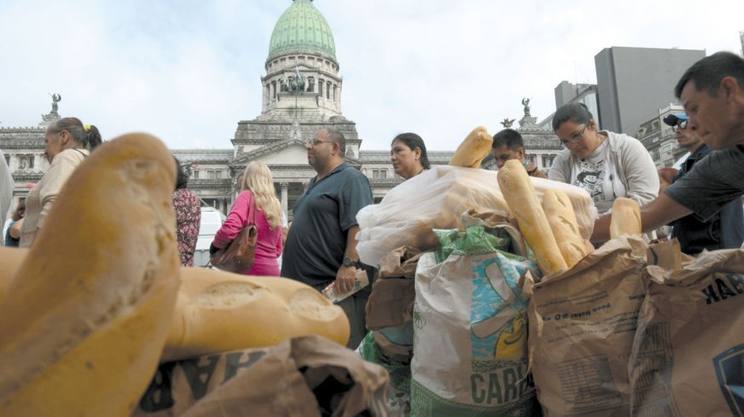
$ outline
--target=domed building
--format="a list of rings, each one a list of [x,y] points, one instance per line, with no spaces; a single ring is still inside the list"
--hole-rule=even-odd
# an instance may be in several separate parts
[[[311,0],[294,0],[279,18],[273,30],[264,66],[265,74],[260,80],[262,87],[262,111],[255,119],[238,121],[231,149],[177,149],[172,152],[190,168],[189,186],[206,203],[227,213],[239,187],[239,177],[247,164],[257,160],[266,163],[272,171],[276,190],[288,219],[292,218],[292,208],[315,173],[308,163],[304,140],[309,139],[321,128],[336,128],[346,136],[346,161],[363,172],[370,180],[375,200],[379,201],[390,189],[402,181],[394,172],[389,159],[389,150],[360,150],[362,142],[354,122],[346,118],[342,111],[343,82],[336,54],[334,38],[330,26]],[[58,112],[59,95],[54,95],[51,110],[36,127],[0,128],[0,147],[11,170],[16,184],[14,195],[16,200],[26,197],[30,184],[39,180],[49,165],[44,157],[44,132],[47,124],[61,117]],[[557,142],[552,133],[538,128],[532,122],[525,125],[520,121],[521,130],[527,135],[526,142],[531,159],[541,152],[546,154],[534,162],[542,169],[558,152],[544,140],[548,135]],[[447,164],[453,152],[428,151],[431,164]],[[541,151],[533,146],[546,147]],[[486,160],[486,169],[492,161]]]
[[[343,81],[337,59],[333,34],[326,20],[310,0],[293,0],[292,4],[279,18],[273,30],[264,67],[266,72],[260,81],[262,86],[262,112],[255,119],[239,121],[232,143],[234,149],[222,151],[176,150],[175,154],[182,160],[190,163],[192,167],[190,185],[206,202],[226,211],[237,188],[238,176],[250,161],[260,160],[271,168],[282,206],[290,219],[293,205],[316,172],[308,164],[304,140],[311,139],[317,130],[328,127],[338,129],[346,138],[346,161],[369,176],[376,201],[402,180],[396,177],[389,161],[389,150],[377,151],[360,151],[362,142],[354,122],[346,118],[342,111]],[[431,157],[433,163],[447,163],[452,152],[435,152]]]

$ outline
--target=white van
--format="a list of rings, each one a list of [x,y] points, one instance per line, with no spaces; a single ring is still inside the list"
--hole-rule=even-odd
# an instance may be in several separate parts
[[[194,267],[203,267],[207,265],[210,259],[209,248],[212,241],[216,233],[220,228],[226,217],[222,212],[212,207],[204,206],[201,209],[201,219],[198,239],[194,256]]]

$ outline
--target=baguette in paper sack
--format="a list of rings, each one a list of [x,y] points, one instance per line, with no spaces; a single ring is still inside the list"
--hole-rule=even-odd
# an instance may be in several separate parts
[[[132,417],[241,417],[246,416],[269,417],[350,417],[360,415],[386,417],[386,393],[388,382],[387,373],[379,366],[363,361],[352,351],[317,335],[288,340],[274,347],[215,354],[161,364]]]
[[[411,416],[530,416],[536,406],[534,388],[528,373],[527,344],[526,299],[520,287],[520,278],[529,271],[539,275],[539,270],[535,262],[510,252],[515,246],[524,247],[520,242],[513,242],[511,237],[519,234],[513,227],[506,224],[491,228],[475,221],[462,232],[455,230],[437,231],[440,243],[438,251],[424,254],[419,261],[415,279],[416,295],[414,310],[414,354],[412,363]]]
[[[584,258],[572,268],[534,286],[529,308],[529,344],[531,367],[539,401],[546,416],[628,416],[630,409],[630,389],[627,371],[627,366],[644,291],[641,276],[646,264],[647,246],[641,238],[623,237],[610,241]]]
[[[510,213],[499,187],[496,171],[438,165],[402,183],[388,192],[380,203],[363,208],[357,216],[360,228],[357,248],[361,261],[369,265],[378,265],[382,257],[401,246],[407,246],[424,251],[436,248],[437,241],[431,230],[462,228],[461,215],[468,210],[491,211],[505,217]],[[581,188],[567,184],[539,178],[530,178],[540,200],[546,189],[562,190],[571,201],[582,237],[587,240],[591,235],[597,212],[590,195]]]
[[[646,270],[648,288],[641,310],[629,365],[632,393],[632,416],[744,416],[744,258],[744,250],[720,250],[703,253],[680,269],[672,270],[650,265]]]

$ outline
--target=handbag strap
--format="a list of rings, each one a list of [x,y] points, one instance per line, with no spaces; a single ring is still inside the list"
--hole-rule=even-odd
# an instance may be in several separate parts
[[[257,207],[255,203],[255,195],[252,190],[251,192],[250,190],[251,196],[251,202],[249,207],[248,220],[248,224],[252,224],[254,225],[256,224],[255,220]]]

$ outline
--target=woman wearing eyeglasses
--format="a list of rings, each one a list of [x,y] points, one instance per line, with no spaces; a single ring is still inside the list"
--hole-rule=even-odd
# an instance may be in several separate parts
[[[26,204],[24,222],[21,230],[20,247],[30,247],[37,235],[63,186],[73,172],[94,149],[103,142],[99,131],[95,126],[84,124],[76,117],[67,117],[57,120],[48,126],[44,136],[45,144],[45,157],[50,161],[50,166],[39,182],[32,188],[25,202]]]
[[[591,113],[583,103],[572,103],[559,108],[554,115],[552,125],[556,134],[565,148],[556,158],[549,172],[549,179],[575,185],[585,189],[591,195],[600,214],[605,213],[610,210],[615,199],[619,197],[627,197],[636,201],[642,206],[656,198],[659,190],[659,180],[656,168],[651,156],[639,140],[628,135],[600,130]]]

